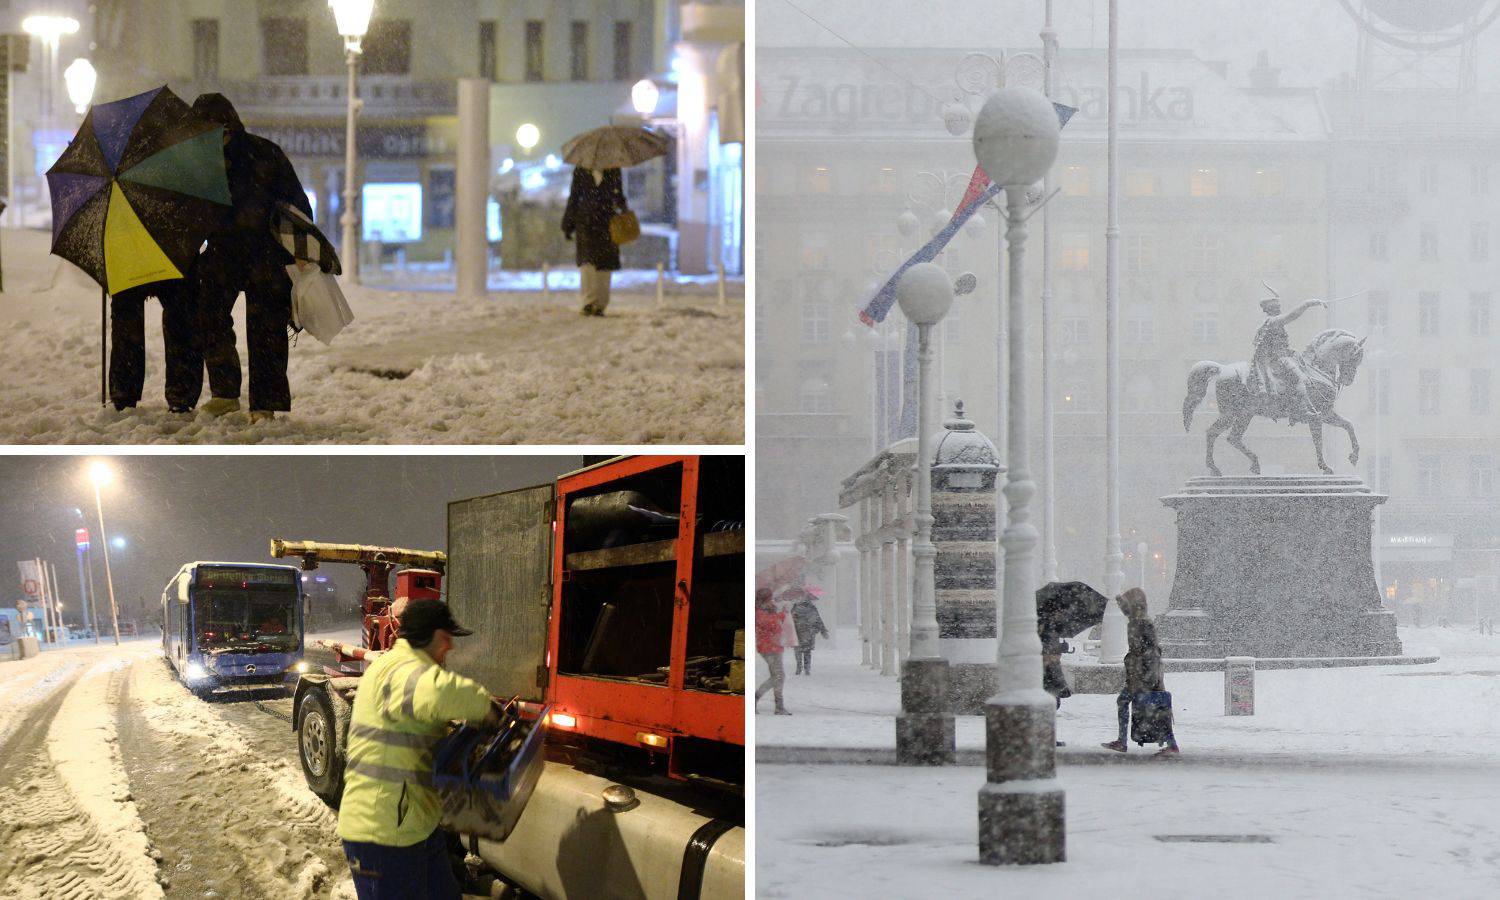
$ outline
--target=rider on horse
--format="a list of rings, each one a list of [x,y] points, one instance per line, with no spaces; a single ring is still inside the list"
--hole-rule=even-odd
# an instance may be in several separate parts
[[[1256,332],[1250,373],[1251,389],[1269,397],[1273,394],[1272,386],[1276,378],[1291,386],[1300,402],[1298,409],[1288,411],[1288,418],[1298,414],[1313,422],[1319,417],[1310,400],[1305,374],[1291,347],[1286,325],[1314,306],[1328,306],[1324,300],[1311,299],[1283,314],[1279,297],[1273,296],[1261,301],[1260,306],[1267,316]]]

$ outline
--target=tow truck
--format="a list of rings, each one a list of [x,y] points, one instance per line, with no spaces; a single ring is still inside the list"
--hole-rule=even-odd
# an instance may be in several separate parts
[[[546,900],[591,896],[736,898],[744,896],[744,465],[742,456],[623,456],[563,475],[552,483],[448,503],[448,553],[309,541],[272,541],[272,556],[301,559],[304,569],[331,562],[361,565],[367,577],[361,645],[316,641],[335,654],[335,665],[301,677],[294,691],[293,722],[307,785],[335,808],[341,791],[349,715],[367,661],[393,645],[400,608],[412,599],[446,599],[459,622],[476,633],[454,643],[447,667],[482,682],[492,695],[546,713],[544,767],[522,815],[504,841],[465,831],[463,821],[444,821],[469,850],[507,882]]]

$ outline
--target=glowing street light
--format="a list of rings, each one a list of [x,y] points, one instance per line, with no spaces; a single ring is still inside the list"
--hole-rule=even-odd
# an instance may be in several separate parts
[[[107,536],[102,510],[101,488],[113,482],[114,478],[113,470],[103,461],[96,461],[91,464],[89,471],[96,498],[96,510],[99,520],[101,544],[103,549],[115,644],[119,646],[118,610],[112,582],[112,575],[109,558],[109,540]]]
[[[647,78],[643,78],[633,85],[631,92],[632,105],[637,114],[643,117],[649,117],[655,112],[660,96],[660,90],[653,80]]]
[[[64,71],[63,75],[68,93],[77,113],[84,114],[91,103],[97,82],[97,71],[87,59],[77,58]]]
[[[27,33],[49,43],[57,43],[63,35],[69,35],[77,33],[80,26],[77,20],[67,16],[32,15],[25,18],[22,22],[22,29]]]
[[[339,220],[342,227],[340,248],[343,273],[348,284],[359,284],[359,249],[357,233],[356,141],[356,118],[360,104],[357,95],[356,79],[358,58],[362,52],[362,38],[366,34],[373,11],[373,0],[329,0],[329,6],[333,11],[338,31],[344,39],[347,69],[346,106],[346,143],[343,209]]]
[[[523,123],[517,130],[515,136],[518,145],[529,154],[531,150],[537,146],[541,137],[539,129],[534,123]]]

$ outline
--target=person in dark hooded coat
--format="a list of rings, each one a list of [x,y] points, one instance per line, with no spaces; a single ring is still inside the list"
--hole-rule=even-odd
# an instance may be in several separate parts
[[[610,299],[611,273],[622,268],[619,249],[610,236],[609,223],[613,216],[628,210],[620,168],[598,170],[575,167],[569,196],[561,225],[566,239],[575,241],[577,264],[580,268],[580,292],[585,303],[581,310],[582,315],[603,316]]]
[[[793,601],[790,610],[798,642],[794,650],[796,665],[795,674],[811,675],[811,657],[818,635],[829,639],[829,633],[811,594],[804,590],[800,590],[783,597],[783,601]]]
[[[138,286],[112,295],[110,299],[110,355],[108,379],[110,399],[116,409],[122,411],[137,405],[143,393],[145,368],[145,306],[150,296],[157,296],[162,308],[162,327],[165,356],[165,395],[170,410],[175,413],[190,412],[197,404],[203,384],[203,359],[195,325],[194,299],[184,278]]]
[[[1128,650],[1124,658],[1125,683],[1117,698],[1118,740],[1102,744],[1104,748],[1123,753],[1127,751],[1127,740],[1130,722],[1130,708],[1137,695],[1165,690],[1162,655],[1148,611],[1147,596],[1139,587],[1130,589],[1116,597],[1116,602],[1127,617]],[[1180,751],[1174,735],[1169,728],[1162,748],[1157,755],[1176,755]]]
[[[249,402],[252,419],[272,417],[273,411],[290,410],[287,328],[291,321],[291,281],[284,267],[295,263],[291,255],[273,238],[271,220],[278,203],[289,203],[311,218],[312,212],[302,184],[285,153],[274,142],[247,132],[231,102],[220,93],[201,94],[192,105],[196,113],[225,127],[225,157],[233,208],[223,227],[211,236],[192,271],[200,302],[203,354],[214,399],[204,407],[217,414],[237,409],[242,377],[232,322],[233,303],[242,290],[246,297],[246,324],[249,355]]]

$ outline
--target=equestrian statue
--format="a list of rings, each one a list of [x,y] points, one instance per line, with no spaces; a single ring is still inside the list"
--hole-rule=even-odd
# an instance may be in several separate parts
[[[1345,429],[1351,442],[1350,464],[1358,463],[1359,446],[1352,424],[1337,414],[1333,408],[1340,389],[1351,384],[1362,358],[1365,340],[1341,329],[1324,329],[1300,353],[1292,350],[1286,326],[1314,306],[1328,307],[1328,301],[1312,298],[1283,313],[1280,299],[1274,293],[1259,304],[1267,316],[1256,332],[1252,360],[1228,365],[1209,361],[1199,362],[1191,369],[1183,409],[1184,430],[1190,430],[1194,412],[1213,383],[1220,415],[1207,430],[1205,462],[1214,476],[1222,475],[1214,460],[1214,445],[1219,436],[1228,430],[1228,443],[1249,458],[1253,475],[1261,473],[1258,458],[1241,440],[1255,416],[1287,421],[1289,427],[1307,423],[1315,447],[1319,469],[1326,475],[1333,472],[1324,459],[1322,442],[1324,424]]]

